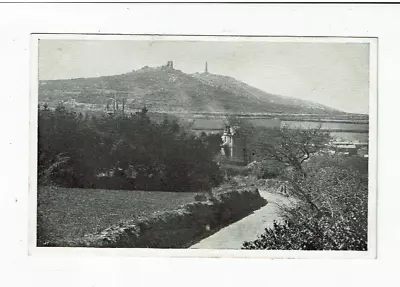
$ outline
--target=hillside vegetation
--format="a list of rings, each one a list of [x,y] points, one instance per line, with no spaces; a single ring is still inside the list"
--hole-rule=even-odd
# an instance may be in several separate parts
[[[170,67],[163,66],[155,68],[145,67],[139,70],[119,75],[76,79],[39,81],[39,102],[45,102],[54,107],[61,101],[68,103],[75,107],[83,108],[104,109],[105,105],[114,97],[121,100],[127,99],[126,108],[134,110],[144,106],[148,107],[152,112],[182,113],[266,113],[315,114],[336,115],[344,113],[322,105],[306,101],[270,94],[253,87],[233,78],[207,73],[188,74]]]

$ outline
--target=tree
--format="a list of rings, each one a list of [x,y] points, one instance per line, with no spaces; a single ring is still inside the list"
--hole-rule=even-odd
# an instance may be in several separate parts
[[[293,168],[298,173],[303,176],[307,175],[303,167],[303,163],[308,160],[310,156],[318,152],[322,149],[326,147],[330,139],[329,133],[323,131],[319,128],[315,129],[291,129],[287,127],[285,127],[278,129],[264,129],[257,133],[254,140],[253,140],[257,150],[258,150],[262,157],[280,162],[289,167]]]
[[[237,135],[245,139],[245,143],[251,145],[262,165],[264,163],[273,164],[278,167],[275,171],[281,173],[279,177],[285,181],[289,182],[291,194],[307,203],[313,210],[318,210],[318,206],[313,201],[312,197],[302,185],[307,176],[307,172],[304,165],[312,156],[326,147],[330,140],[330,136],[328,132],[323,131],[319,128],[313,129],[292,129],[288,127],[276,128],[261,128],[252,126],[250,122],[239,118],[233,118],[229,120],[232,125],[234,125],[237,131]],[[273,173],[268,176],[278,177],[278,174]]]
[[[268,228],[260,238],[252,242],[246,242],[242,248],[249,249],[279,249],[302,250],[366,250],[367,246],[368,188],[367,163],[356,160],[343,160],[339,162],[319,152],[324,149],[329,142],[330,138],[329,134],[319,129],[290,129],[285,127],[280,129],[264,129],[256,133],[252,140],[255,147],[262,158],[278,161],[286,166],[286,172],[279,177],[289,182],[289,194],[294,200],[292,205],[281,207],[280,211],[283,221],[275,223],[273,228]]]
[[[69,159],[70,158],[60,153],[56,155],[54,159],[46,159],[44,154],[40,152],[38,162],[39,162],[38,167],[38,184],[41,185],[51,185],[52,183],[51,177],[53,176],[56,170],[60,170],[66,164]]]
[[[85,187],[94,181],[96,174],[103,168],[101,159],[102,155],[100,149],[101,137],[93,128],[82,115],[68,110],[64,106],[60,105],[54,110],[49,110],[45,108],[39,111],[38,140],[38,175],[46,175],[46,181],[68,187]]]
[[[202,132],[199,137],[200,139],[209,151],[211,153],[215,156],[219,155],[221,152],[221,148],[222,140],[221,135],[220,133],[214,134],[207,134],[204,132]]]
[[[231,127],[233,128],[236,137],[240,137],[243,140],[244,144],[251,143],[254,139],[256,134],[259,132],[248,119],[237,117],[231,116],[227,118],[226,124]]]
[[[214,160],[218,146],[217,137],[207,135],[199,137],[189,132],[175,121],[166,120],[161,123],[152,122],[147,114],[146,107],[134,114],[128,115],[124,113],[100,116],[84,117],[59,106],[56,110],[39,109],[39,115],[38,174],[40,178],[39,184],[54,184],[66,187],[97,188],[130,189],[180,191],[187,191],[208,190],[220,183],[222,179],[219,175],[219,167]]]
[[[135,113],[140,116],[142,118],[148,118],[147,111],[148,113],[148,108],[147,110],[146,106],[145,106],[139,111]]]
[[[307,181],[307,171],[304,167],[304,163],[308,161],[312,155],[317,153],[326,147],[330,139],[329,133],[323,131],[319,128],[315,129],[291,129],[287,127],[277,129],[265,129],[257,133],[254,141],[259,154],[266,159],[271,159],[281,163],[287,167],[280,178],[290,183],[290,193],[294,196],[307,203],[312,210],[319,210],[309,190],[305,187],[304,182]]]

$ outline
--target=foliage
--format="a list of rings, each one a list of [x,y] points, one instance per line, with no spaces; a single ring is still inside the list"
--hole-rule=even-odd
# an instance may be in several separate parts
[[[304,167],[307,171],[307,169],[314,169],[323,168],[331,166],[340,166],[340,167],[353,169],[357,171],[362,174],[368,174],[368,158],[361,157],[357,156],[349,156],[338,154],[331,155],[327,154],[323,155],[315,155],[308,160],[308,161],[304,163]]]
[[[249,170],[244,166],[233,164],[227,163],[223,163],[225,164],[221,164],[221,169],[224,173],[227,179],[229,179],[236,176],[246,176],[249,174]]]
[[[275,160],[269,160],[267,159],[260,162],[259,162],[251,167],[251,172],[256,178],[261,179],[270,179],[279,177],[283,173],[285,166],[281,163]]]
[[[54,111],[47,108],[39,109],[39,118],[38,171],[40,182],[45,184],[51,182],[57,185],[67,187],[94,188],[132,189],[178,191],[209,190],[222,181],[222,176],[214,158],[219,149],[219,145],[215,137],[204,135],[198,137],[182,128],[176,121],[165,120],[160,124],[150,121],[145,108],[134,114],[128,115],[124,113],[91,117],[69,111],[65,107],[59,106]]]
[[[227,120],[226,124],[233,128],[235,134],[235,138],[240,138],[241,142],[242,142],[243,146],[252,145],[254,144],[254,140],[256,135],[259,131],[259,130],[255,128],[251,122],[247,119],[233,116],[229,116]]]
[[[69,186],[83,186],[94,180],[94,174],[100,171],[103,163],[100,158],[102,145],[100,137],[89,125],[85,124],[85,120],[83,116],[70,111],[59,105],[54,111],[50,110],[46,107],[43,110],[39,109],[38,135],[38,167],[39,183],[51,181],[55,184],[61,184]]]
[[[313,130],[305,130],[284,128],[280,130],[266,130],[258,135],[255,140],[260,154],[283,164],[287,167],[280,176],[288,182],[290,196],[295,199],[295,206],[281,207],[283,222],[275,222],[273,228],[267,228],[260,238],[252,242],[244,242],[243,249],[276,249],[299,250],[367,250],[368,210],[368,160],[363,158],[345,158],[338,155],[330,156],[319,153],[329,141],[329,135],[317,129]]]
[[[257,133],[253,140],[258,152],[263,158],[273,160],[281,163],[289,167],[293,168],[302,175],[307,175],[303,169],[302,164],[309,159],[311,155],[315,154],[325,147],[325,146],[329,141],[330,137],[328,132],[321,131],[320,129],[291,129],[287,127],[285,127],[278,129],[264,129]]]
[[[339,161],[339,165],[345,168],[350,168],[355,170],[362,174],[367,175],[368,173],[368,158],[365,158],[356,156],[354,157],[346,157]]]
[[[239,133],[241,137],[246,137],[250,139],[255,134],[256,130],[256,129],[253,125],[249,120],[249,119],[237,117],[235,116],[229,116],[226,121],[227,125],[231,126],[235,131],[235,133],[239,135]]]
[[[278,128],[269,128],[255,127],[251,122],[244,118],[230,117],[227,122],[234,128],[236,136],[241,138],[245,145],[251,145],[256,160],[261,163],[257,165],[261,168],[256,172],[260,178],[276,177],[282,174],[284,167],[288,167],[294,170],[303,176],[307,176],[303,168],[303,164],[311,158],[311,156],[317,154],[326,147],[330,140],[329,132],[322,131],[320,128],[314,129],[305,129],[284,127]]]
[[[221,134],[217,133],[218,134],[207,134],[204,132],[203,131],[200,135],[200,139],[202,140],[205,145],[215,157],[219,155],[220,155],[220,149],[222,142]]]
[[[295,206],[282,209],[283,223],[275,222],[273,228],[268,228],[261,237],[253,242],[247,242],[243,244],[243,249],[276,249],[299,250],[367,250],[368,208],[368,184],[367,175],[350,168],[345,168],[338,166],[330,166],[320,169],[308,170],[308,176],[297,180],[297,188],[291,188],[291,195],[299,200]]]

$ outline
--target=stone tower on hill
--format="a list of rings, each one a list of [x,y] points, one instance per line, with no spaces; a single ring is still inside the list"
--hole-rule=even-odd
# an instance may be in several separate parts
[[[205,66],[205,72],[203,73],[208,74],[208,64],[206,61]]]
[[[168,61],[166,67],[170,69],[173,69],[173,61]]]

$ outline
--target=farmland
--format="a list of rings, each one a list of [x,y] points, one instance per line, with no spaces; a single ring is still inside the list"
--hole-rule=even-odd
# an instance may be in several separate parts
[[[134,191],[73,189],[54,187],[40,187],[38,191],[38,213],[40,217],[38,237],[43,241],[51,241],[62,238],[65,239],[72,239],[83,236],[84,234],[96,232],[123,221],[136,219],[140,217],[147,217],[155,213],[175,209],[181,205],[194,201],[194,193]]]

